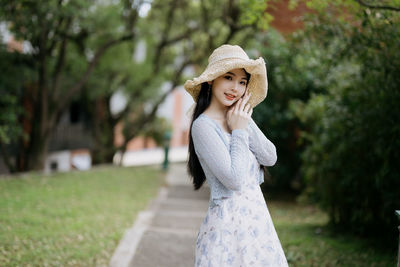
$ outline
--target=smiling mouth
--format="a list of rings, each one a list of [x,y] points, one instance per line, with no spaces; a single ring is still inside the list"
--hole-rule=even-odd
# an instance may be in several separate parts
[[[225,94],[225,95],[228,100],[232,100],[235,99],[235,96],[229,94]]]

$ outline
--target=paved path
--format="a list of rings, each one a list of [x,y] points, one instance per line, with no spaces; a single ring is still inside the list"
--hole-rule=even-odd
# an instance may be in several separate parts
[[[166,175],[166,182],[167,186],[161,188],[157,197],[150,205],[148,209],[139,213],[134,225],[131,229],[128,229],[115,252],[110,262],[110,267],[167,267],[194,266],[194,254],[197,232],[208,208],[209,190],[208,186],[203,186],[200,190],[194,191],[190,181],[186,173],[186,163],[170,164],[170,168]]]

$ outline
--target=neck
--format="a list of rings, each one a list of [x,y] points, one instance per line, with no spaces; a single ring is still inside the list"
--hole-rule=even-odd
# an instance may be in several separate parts
[[[208,108],[206,109],[207,113],[213,116],[218,119],[226,119],[226,115],[229,108],[228,106],[223,105],[214,99],[212,99],[210,104]]]

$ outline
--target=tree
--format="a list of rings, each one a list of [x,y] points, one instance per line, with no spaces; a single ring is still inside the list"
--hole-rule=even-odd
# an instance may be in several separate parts
[[[138,130],[153,120],[158,107],[169,93],[181,82],[182,73],[188,65],[204,61],[204,56],[221,43],[231,41],[241,31],[265,24],[265,1],[243,1],[239,2],[232,0],[223,2],[202,0],[198,2],[182,0],[160,1],[136,1],[130,0],[111,2],[74,0],[70,1],[44,2],[31,1],[15,2],[1,0],[3,20],[7,22],[10,30],[18,40],[29,41],[33,49],[27,56],[31,57],[31,69],[36,73],[36,77],[30,81],[35,90],[25,91],[23,96],[33,103],[32,119],[25,117],[33,127],[28,136],[27,149],[21,154],[28,155],[25,166],[21,166],[20,170],[35,169],[42,168],[50,136],[60,117],[74,99],[81,97],[85,89],[105,92],[105,85],[114,88],[123,87],[131,100],[123,112],[113,119],[108,115],[103,119],[112,125],[121,120],[125,121],[125,143],[121,150],[126,149],[126,142],[138,134]],[[113,68],[107,76],[111,81],[107,82],[97,76],[98,80],[90,79],[106,54],[114,47],[125,49],[125,56],[133,52],[138,39],[145,40],[148,46],[146,63],[140,64],[130,64],[126,57],[124,63],[125,69],[117,68],[114,61]],[[171,81],[171,88],[162,94],[157,93],[160,83],[166,80]],[[141,18],[138,13],[144,5],[152,5],[148,18]],[[96,94],[106,106],[112,90],[108,90],[106,95]],[[132,71],[145,66],[146,74],[132,76]],[[105,67],[97,74],[108,72],[109,68]],[[102,88],[87,86],[100,83]],[[108,137],[104,145],[109,146],[111,138]],[[145,112],[145,106],[151,106],[150,112]],[[145,105],[145,101],[150,98],[154,100]],[[189,53],[191,57],[178,57]],[[106,125],[98,121],[97,125]]]
[[[307,101],[313,93],[323,92],[329,83],[326,79],[326,73],[329,69],[330,55],[322,53],[320,46],[297,33],[283,37],[279,32],[270,29],[267,33],[258,35],[254,45],[266,61],[268,73],[268,91],[267,98],[255,108],[253,116],[262,131],[266,133],[274,143],[278,151],[278,161],[270,171],[272,178],[262,185],[276,191],[291,191],[298,194],[304,188],[301,179],[301,153],[304,148],[304,143],[301,143],[300,130],[305,127],[290,107],[294,99],[298,101]]]
[[[42,169],[46,155],[50,134],[57,124],[60,116],[66,110],[73,99],[80,94],[93,71],[106,51],[112,47],[133,39],[135,35],[133,30],[138,16],[138,9],[141,3],[133,5],[130,0],[124,1],[125,9],[118,3],[105,4],[101,1],[84,1],[80,0],[66,1],[61,0],[48,2],[34,1],[10,1],[2,0],[0,3],[2,7],[1,12],[2,17],[17,40],[29,41],[32,47],[30,55],[32,63],[30,67],[36,73],[35,78],[29,81],[35,89],[23,93],[33,103],[32,118],[27,118],[33,129],[29,134],[26,152],[27,156],[26,166],[21,166],[20,170],[35,169]]]
[[[0,128],[0,148],[2,157],[10,172],[16,171],[18,164],[13,157],[10,156],[10,149],[18,149],[15,147],[19,139],[22,143],[26,137],[23,134],[23,123],[20,118],[24,115],[24,111],[22,107],[23,91],[25,86],[24,82],[31,79],[32,73],[29,66],[31,63],[28,57],[22,54],[8,52],[5,46],[1,45],[0,48]]]
[[[307,186],[304,194],[320,203],[329,213],[331,224],[338,229],[366,236],[385,237],[395,240],[397,223],[393,212],[400,204],[398,196],[400,185],[399,154],[400,144],[397,138],[400,134],[399,85],[400,54],[398,49],[400,26],[398,12],[395,7],[395,1],[386,1],[385,9],[382,3],[361,1],[336,1],[352,5],[354,10],[345,15],[352,19],[338,20],[336,8],[324,9],[324,14],[317,14],[310,22],[306,37],[318,44],[323,54],[331,58],[325,77],[328,82],[324,91],[312,95],[309,100],[291,102],[299,119],[307,126],[302,135],[307,146],[302,155],[302,170]],[[341,8],[350,7],[342,4]]]
[[[109,50],[110,58],[103,62],[110,62],[117,57],[119,64],[108,64],[98,69],[100,74],[94,76],[93,84],[98,84],[100,77],[109,77],[113,88],[110,94],[121,87],[128,99],[127,104],[124,110],[110,120],[111,116],[104,120],[116,122],[123,121],[124,142],[119,149],[124,153],[128,141],[138,135],[140,131],[154,122],[158,108],[169,94],[179,85],[183,83],[185,70],[190,66],[203,64],[213,49],[224,43],[231,42],[246,44],[257,32],[268,24],[267,15],[264,11],[266,6],[264,1],[243,2],[231,1],[208,1],[204,0],[199,2],[178,0],[171,0],[167,1],[153,1],[149,14],[138,21],[137,30],[138,42],[119,46],[118,51],[114,49]],[[142,61],[130,61],[131,55],[135,53],[136,47],[144,43],[146,48],[146,55]],[[113,140],[112,136],[108,136],[107,140]],[[161,86],[165,90],[160,90]]]

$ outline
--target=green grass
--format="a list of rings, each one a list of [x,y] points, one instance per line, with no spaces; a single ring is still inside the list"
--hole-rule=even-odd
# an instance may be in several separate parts
[[[111,166],[84,172],[60,173],[48,176],[44,175],[32,174],[14,178],[0,179],[0,266],[107,266],[109,261],[125,230],[131,227],[138,212],[145,209],[150,199],[156,196],[157,191],[163,180],[162,172],[153,167],[143,167],[121,168]]]
[[[396,259],[397,255],[395,250],[390,249],[391,246],[386,246],[378,243],[353,236],[334,234],[327,225],[328,221],[328,216],[323,212],[314,206],[297,203],[293,201],[285,201],[267,198],[266,200],[276,229],[290,266],[319,267],[338,266],[342,267],[365,266],[395,266]]]
[[[108,167],[84,172],[59,173],[50,176],[30,174],[14,178],[0,179],[0,266],[107,266],[109,261],[125,230],[131,227],[139,211],[145,209],[150,199],[154,197],[163,181],[162,172],[152,167],[141,167],[127,168]],[[290,266],[305,266],[309,267],[332,266],[395,266],[396,252],[380,244],[352,236],[334,234],[327,226],[328,218],[326,214],[314,206],[297,203],[291,200],[279,200],[275,197],[267,197],[267,204]]]

